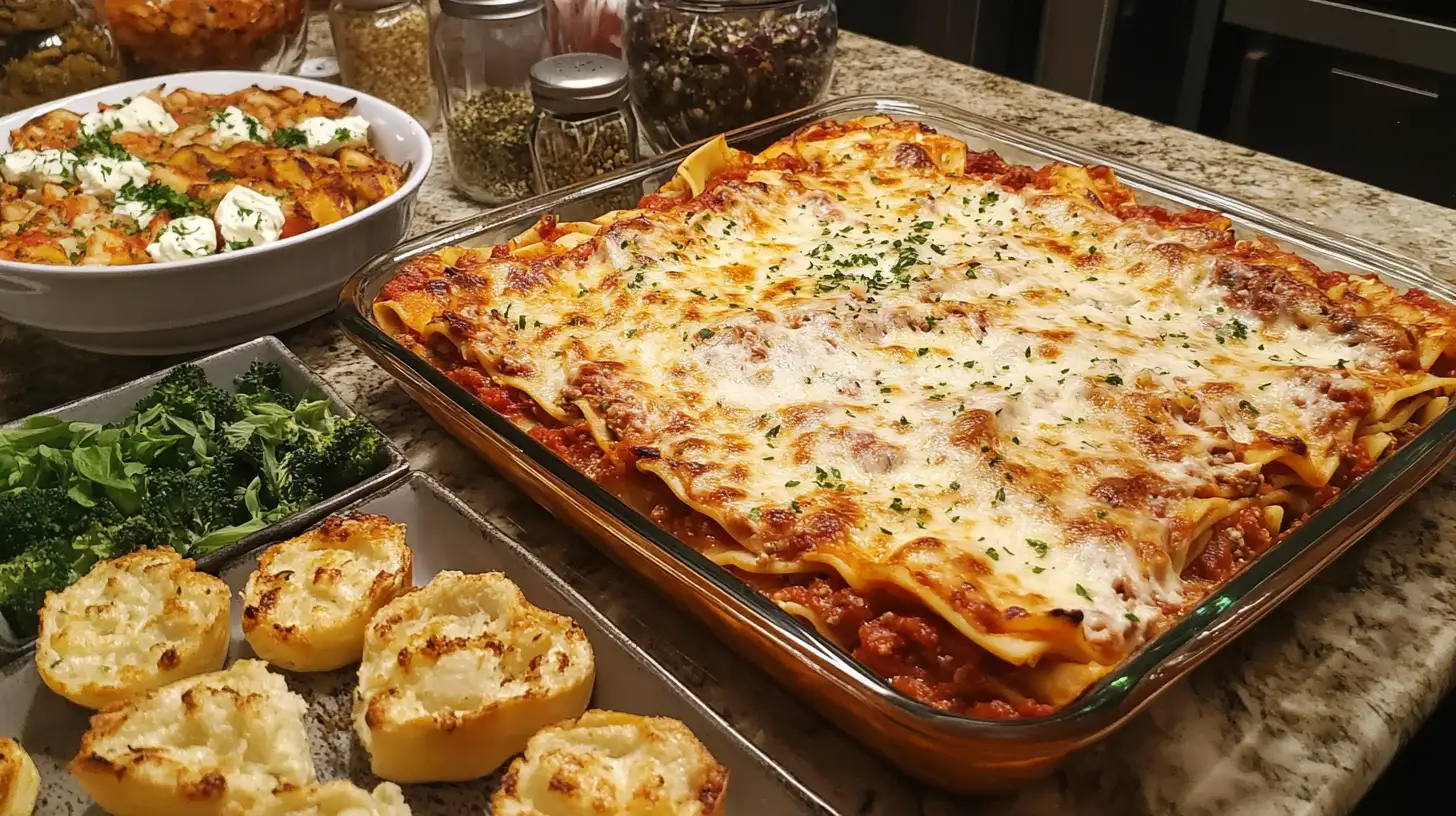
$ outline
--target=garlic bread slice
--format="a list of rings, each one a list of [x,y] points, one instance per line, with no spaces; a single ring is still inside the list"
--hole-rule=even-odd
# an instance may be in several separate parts
[[[411,816],[412,812],[399,787],[391,782],[380,783],[372,792],[363,790],[347,780],[336,780],[283,794],[250,816]]]
[[[607,813],[616,816],[716,816],[723,813],[728,774],[684,723],[674,719],[592,710],[578,718],[544,728],[529,740],[523,755],[512,762],[491,802],[494,816],[594,816]]]
[[[230,590],[220,578],[196,571],[194,562],[169,549],[145,549],[99,563],[66,590],[48,593],[39,617],[36,663],[41,680],[53,691],[81,706],[98,710],[184,678],[222,669],[229,644]]]
[[[301,696],[290,691],[282,675],[270,672],[263,661],[243,660],[224,670],[182,680],[112,707],[93,717],[78,754],[68,767],[83,789],[103,808],[116,816],[246,816],[271,802],[274,797],[313,784],[315,776],[304,720],[308,705]]]
[[[395,782],[462,781],[486,776],[523,748],[531,735],[546,725],[581,714],[588,703],[594,679],[594,655],[583,630],[572,619],[530,605],[517,586],[500,573],[470,574],[442,571],[427,585],[395,600],[376,613],[367,633],[354,704],[355,731],[371,757],[373,774]]]
[[[327,671],[360,661],[366,627],[376,611],[412,586],[412,554],[406,543],[406,527],[375,514],[348,514],[328,518],[316,528],[264,550],[242,593],[244,606],[242,624],[244,635],[258,657],[291,671]]]
[[[0,738],[0,816],[32,816],[39,794],[40,779],[38,770],[31,758],[19,743],[10,738]]]

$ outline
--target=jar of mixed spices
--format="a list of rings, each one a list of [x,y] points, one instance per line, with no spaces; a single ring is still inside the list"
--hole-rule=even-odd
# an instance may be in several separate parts
[[[438,100],[430,64],[430,15],[423,0],[333,0],[329,10],[329,21],[343,84],[382,99],[404,110],[428,128],[437,121]]]
[[[535,186],[530,153],[530,130],[534,109],[530,94],[530,68],[550,53],[545,0],[440,0],[441,13],[434,25],[432,37],[453,180],[459,191],[485,204],[502,205],[531,195]]]
[[[0,87],[0,114],[6,114],[73,94],[121,81],[123,72],[120,54],[108,27],[86,0],[7,0],[0,8]]]
[[[538,62],[531,71],[531,91],[537,110],[531,145],[537,192],[544,193],[624,168],[638,160],[636,125],[630,112],[626,64],[618,59],[591,52],[555,56]],[[618,191],[602,201],[592,203],[608,210],[635,208],[638,197]]]
[[[835,0],[628,0],[623,27],[623,45],[630,72],[633,106],[652,144],[663,151],[821,101],[829,88],[837,44],[838,26]]]

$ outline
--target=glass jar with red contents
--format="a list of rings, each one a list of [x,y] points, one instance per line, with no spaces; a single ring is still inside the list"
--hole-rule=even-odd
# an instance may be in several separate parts
[[[255,70],[273,73],[293,73],[303,64],[307,0],[96,0],[97,6],[110,25],[131,76],[138,77],[207,69]]]

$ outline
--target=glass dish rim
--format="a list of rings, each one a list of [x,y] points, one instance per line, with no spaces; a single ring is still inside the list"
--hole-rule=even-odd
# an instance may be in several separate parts
[[[1253,597],[1272,579],[1293,577],[1293,591],[1357,539],[1356,535],[1332,553],[1317,552],[1329,533],[1435,455],[1440,442],[1456,433],[1456,411],[1446,411],[1394,454],[1316,512],[1274,546],[1179,617],[1173,625],[1120,662],[1073,701],[1046,716],[1016,719],[979,718],[943,712],[908,697],[818,633],[600,487],[379,328],[363,295],[383,284],[401,261],[462,241],[675,168],[699,143],[671,150],[631,168],[448,224],[395,247],[361,267],[344,286],[336,313],[345,328],[402,364],[552,476],[708,582],[757,613],[806,652],[829,664],[899,713],[938,730],[994,740],[1087,743],[1135,713],[1175,680],[1284,600]],[[906,96],[870,95],[839,98],[741,128],[727,134],[731,144],[788,132],[826,118],[883,113],[902,118],[946,121],[1031,150],[1087,164],[1107,165],[1136,192],[1156,194],[1185,206],[1213,209],[1249,223],[1260,232],[1319,253],[1337,252],[1368,272],[1386,273],[1402,284],[1418,287],[1449,304],[1456,303],[1456,287],[1430,275],[1410,258],[1358,239],[1282,217],[1236,198],[1213,192],[1128,162],[941,103]],[[1285,575],[1293,562],[1310,553],[1322,556],[1319,563],[1302,574]]]

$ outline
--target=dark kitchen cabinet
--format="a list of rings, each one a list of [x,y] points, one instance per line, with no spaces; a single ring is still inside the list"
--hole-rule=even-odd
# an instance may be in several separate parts
[[[1210,117],[1213,132],[1231,141],[1446,206],[1456,207],[1456,161],[1449,152],[1456,133],[1456,76],[1281,37],[1250,32],[1235,60],[1231,60],[1226,84],[1227,114]]]

